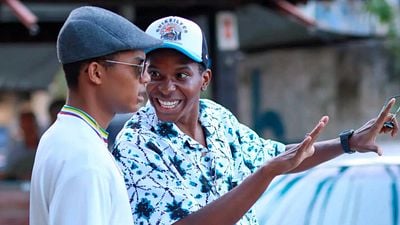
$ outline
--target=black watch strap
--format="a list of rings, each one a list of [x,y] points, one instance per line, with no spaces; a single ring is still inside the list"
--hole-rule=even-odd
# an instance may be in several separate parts
[[[354,131],[352,128],[351,130],[347,130],[340,133],[339,138],[340,136],[340,141],[342,148],[345,153],[351,154],[357,152],[354,150],[350,149],[349,139],[350,139],[354,132]]]

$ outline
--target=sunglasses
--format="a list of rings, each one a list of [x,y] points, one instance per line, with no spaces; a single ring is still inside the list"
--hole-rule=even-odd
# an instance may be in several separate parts
[[[143,63],[139,64],[136,64],[124,62],[112,60],[103,60],[106,62],[114,64],[118,64],[130,66],[136,69],[137,77],[139,78],[143,78],[144,73],[147,64],[146,64],[144,60]]]

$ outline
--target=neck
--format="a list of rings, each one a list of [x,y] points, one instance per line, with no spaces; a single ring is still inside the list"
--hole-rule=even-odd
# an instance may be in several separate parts
[[[95,98],[85,98],[81,97],[74,93],[69,93],[68,100],[67,98],[66,104],[68,105],[79,109],[90,115],[103,129],[107,128],[111,120],[115,114],[101,107],[101,104],[97,104],[97,102]]]
[[[184,127],[183,125],[178,123],[176,124],[182,132],[183,132],[188,135],[199,143],[206,147],[206,141],[202,126],[198,120],[197,120],[190,124],[186,124]]]

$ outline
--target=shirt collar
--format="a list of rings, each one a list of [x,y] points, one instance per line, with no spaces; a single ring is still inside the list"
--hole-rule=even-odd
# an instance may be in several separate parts
[[[81,119],[89,125],[103,141],[107,144],[108,136],[108,132],[97,123],[97,121],[88,114],[85,112],[77,108],[70,106],[66,105],[65,104],[59,113],[60,114],[67,115],[76,117]]]

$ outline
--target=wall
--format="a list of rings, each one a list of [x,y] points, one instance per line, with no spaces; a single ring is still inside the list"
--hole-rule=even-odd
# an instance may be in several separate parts
[[[387,97],[400,93],[400,78],[396,78],[390,70],[390,58],[381,41],[371,40],[367,41],[363,40],[319,47],[302,47],[286,49],[271,50],[264,52],[248,54],[240,64],[239,113],[238,117],[244,123],[254,128],[262,135],[284,141],[295,141],[303,138],[324,114],[330,116],[330,123],[320,138],[329,138],[336,137],[341,130],[358,127],[379,113]]]

